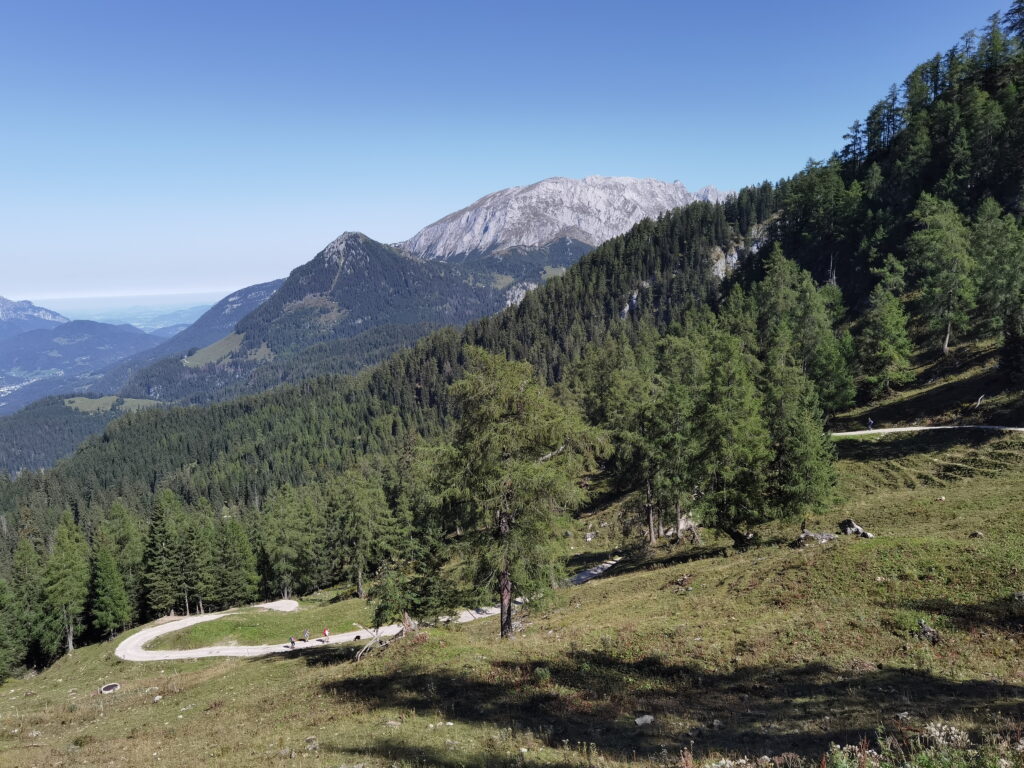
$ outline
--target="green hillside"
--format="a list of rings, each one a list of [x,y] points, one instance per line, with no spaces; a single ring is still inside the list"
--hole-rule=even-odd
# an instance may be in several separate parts
[[[113,658],[114,640],[77,651],[37,677],[9,682],[0,692],[0,754],[5,765],[74,764],[160,764],[238,766],[277,761],[294,750],[305,764],[329,766],[673,765],[687,749],[700,764],[721,756],[795,754],[813,763],[834,743],[854,745],[881,726],[897,740],[917,739],[929,722],[941,721],[966,730],[977,744],[1024,717],[1024,674],[1018,653],[1024,610],[1013,594],[1024,589],[1020,568],[1024,547],[1018,512],[1024,502],[1024,438],[944,436],[842,442],[839,480],[849,501],[809,521],[814,530],[834,529],[837,520],[851,515],[877,538],[848,538],[799,550],[784,545],[797,534],[794,524],[773,528],[767,537],[778,543],[731,555],[724,540],[708,540],[702,548],[666,546],[628,559],[599,581],[560,593],[553,606],[527,614],[524,631],[511,642],[497,641],[495,618],[451,630],[434,629],[356,664],[345,649],[252,660],[128,663]],[[584,529],[602,530],[601,546],[620,544],[611,534],[619,501],[581,513],[573,540],[582,550]],[[331,612],[330,604],[313,604],[290,617],[294,633],[302,632],[308,610],[320,620]],[[992,472],[948,472],[968,454]],[[913,482],[890,481],[893,460],[915,473]],[[918,635],[921,619],[941,634],[935,645]],[[109,681],[123,684],[119,693],[101,697],[96,689]],[[633,718],[653,714],[653,725],[639,728]],[[305,752],[311,736],[319,750]]]

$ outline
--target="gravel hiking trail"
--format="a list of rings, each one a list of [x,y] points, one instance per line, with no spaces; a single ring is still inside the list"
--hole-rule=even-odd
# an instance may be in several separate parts
[[[849,436],[866,436],[870,435],[915,432],[938,430],[969,429],[1012,432],[1024,432],[1024,427],[1017,427],[990,425],[942,425],[938,426],[920,426],[879,428],[831,433],[832,437]]]
[[[251,646],[210,646],[202,648],[183,650],[147,650],[145,646],[158,637],[204,622],[213,621],[238,612],[229,611],[182,618],[142,629],[122,641],[115,650],[115,656],[127,661],[164,661],[197,659],[213,657],[255,657],[277,653],[286,653],[361,640],[369,640],[372,635],[368,630],[358,630],[330,636],[329,640],[318,638],[293,649],[289,643]],[[616,557],[574,574],[568,581],[573,586],[585,583],[604,573],[618,563],[621,558]],[[454,620],[458,623],[465,623],[500,613],[497,606],[462,611]],[[253,607],[288,612],[299,610],[299,604],[293,600],[280,600],[261,604]],[[381,627],[376,631],[379,637],[388,637],[398,634],[402,628],[401,623]]]

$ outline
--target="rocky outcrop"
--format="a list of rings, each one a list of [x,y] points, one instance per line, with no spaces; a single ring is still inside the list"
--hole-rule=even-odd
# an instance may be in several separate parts
[[[624,177],[589,176],[583,179],[550,178],[528,186],[508,188],[488,195],[469,206],[427,226],[399,247],[416,258],[443,261],[465,261],[513,247],[540,247],[564,239],[595,247],[606,240],[625,232],[640,221],[699,200],[718,202],[725,194],[710,186],[691,194],[682,183]]]

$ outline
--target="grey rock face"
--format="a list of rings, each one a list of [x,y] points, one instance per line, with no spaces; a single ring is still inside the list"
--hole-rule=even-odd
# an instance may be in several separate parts
[[[68,322],[67,318],[55,312],[35,305],[28,301],[12,301],[0,296],[0,321],[36,319],[60,324]]]
[[[583,179],[553,177],[525,187],[513,187],[490,194],[461,210],[451,214],[428,226],[399,246],[409,254],[422,259],[444,261],[469,254],[486,254],[517,246],[540,247],[563,238],[594,246],[625,232],[640,221],[699,200],[717,202],[726,196],[711,186],[691,194],[682,183],[671,183],[650,179],[591,176]]]

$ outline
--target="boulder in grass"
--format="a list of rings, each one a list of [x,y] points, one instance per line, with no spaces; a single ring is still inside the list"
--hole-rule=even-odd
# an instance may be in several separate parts
[[[854,535],[863,538],[874,538],[874,534],[867,531],[855,522],[851,517],[840,522],[838,528],[843,535]]]
[[[804,530],[796,540],[790,545],[794,548],[802,548],[814,543],[823,545],[837,539],[839,537],[835,534],[824,532],[820,533]]]

